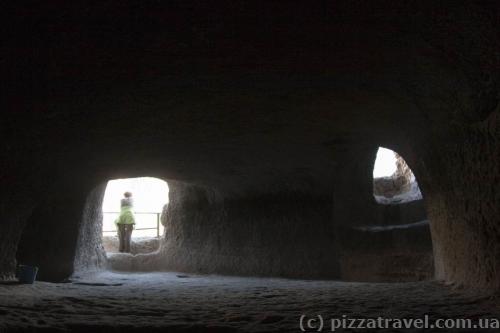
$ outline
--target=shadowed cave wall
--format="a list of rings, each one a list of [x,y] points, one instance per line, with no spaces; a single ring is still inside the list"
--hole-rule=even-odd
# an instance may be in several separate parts
[[[344,232],[355,226],[384,224],[389,215],[402,222],[417,216],[403,208],[399,214],[376,206],[372,194],[371,169],[377,146],[389,147],[402,155],[415,173],[423,194],[432,237],[436,278],[474,288],[499,289],[499,194],[495,184],[499,184],[499,35],[497,6],[459,5],[445,9],[431,5],[399,4],[383,11],[356,2],[322,7],[292,6],[283,11],[273,7],[268,11],[279,13],[283,29],[273,29],[268,16],[248,15],[257,9],[243,2],[233,15],[201,8],[177,7],[164,11],[142,7],[133,13],[149,13],[148,25],[133,20],[129,12],[119,12],[111,27],[126,26],[128,33],[118,40],[113,30],[79,19],[68,31],[65,19],[55,13],[53,24],[46,26],[28,12],[19,34],[5,39],[13,55],[6,60],[7,103],[1,125],[0,277],[12,277],[17,259],[41,265],[40,277],[57,281],[71,275],[76,266],[101,265],[98,242],[89,238],[93,253],[77,250],[80,229],[90,231],[86,224],[98,201],[87,201],[92,190],[107,179],[140,175],[158,176],[173,183],[169,223],[161,250],[169,255],[155,267],[204,272],[334,278],[341,278],[346,250]],[[223,17],[224,26],[180,19],[193,10],[204,12],[213,23]],[[70,17],[79,10],[58,8]],[[175,23],[175,33],[165,27],[165,22]],[[146,259],[153,261],[166,257],[157,254]],[[102,15],[98,5],[89,12]],[[249,17],[257,17],[260,24],[251,23]]]

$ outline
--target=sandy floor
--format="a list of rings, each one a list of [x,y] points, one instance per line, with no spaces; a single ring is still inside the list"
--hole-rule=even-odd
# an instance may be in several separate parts
[[[322,315],[326,322],[331,318],[341,318],[343,314],[351,318],[374,318],[381,316],[388,318],[418,318],[428,314],[431,319],[442,318],[497,318],[498,309],[491,298],[468,295],[435,282],[402,283],[396,284],[353,283],[328,281],[291,280],[287,279],[189,275],[178,273],[120,273],[104,272],[93,276],[82,277],[70,283],[60,284],[37,282],[33,285],[0,284],[0,332],[15,330],[76,330],[81,332],[136,330],[168,332],[172,331],[195,332],[232,332],[237,331],[276,332],[281,331],[300,332],[299,322],[301,315]],[[344,330],[354,332],[371,332],[371,329]],[[401,332],[415,332],[420,330],[406,329]],[[326,324],[323,331],[331,331]],[[399,332],[392,329],[385,332]],[[435,332],[446,332],[442,329]]]

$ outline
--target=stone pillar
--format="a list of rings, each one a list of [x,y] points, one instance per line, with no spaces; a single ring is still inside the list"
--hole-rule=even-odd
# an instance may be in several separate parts
[[[102,208],[102,204],[107,183],[105,182],[92,190],[88,195],[82,215],[82,219],[78,234],[78,238],[76,246],[76,251],[74,265],[74,269],[75,273],[94,271],[104,268],[106,264],[106,256],[102,241],[102,223],[103,219]]]
[[[425,162],[427,169],[425,180],[427,191],[427,205],[430,218],[434,247],[436,274],[437,278],[477,288],[487,288],[496,289],[500,288],[500,192],[498,188],[500,181],[500,115],[498,110],[484,120],[465,127],[450,138],[435,140],[435,145]]]

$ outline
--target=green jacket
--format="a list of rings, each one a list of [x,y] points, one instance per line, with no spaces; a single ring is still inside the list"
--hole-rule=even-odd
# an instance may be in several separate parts
[[[121,210],[119,217],[115,220],[115,224],[135,224],[135,220],[131,206],[123,206],[122,205]]]

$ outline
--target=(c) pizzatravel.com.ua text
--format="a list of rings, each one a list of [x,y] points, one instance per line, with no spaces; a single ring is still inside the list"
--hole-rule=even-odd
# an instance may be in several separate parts
[[[447,329],[500,329],[500,320],[496,318],[480,318],[476,319],[462,318],[453,318],[443,319],[445,318],[431,319],[427,314],[422,318],[386,318],[382,317],[372,318],[356,318],[343,315],[340,317],[328,317],[321,315],[310,315],[302,314],[299,319],[299,327],[302,332],[329,332],[334,332],[338,330],[349,329]]]

